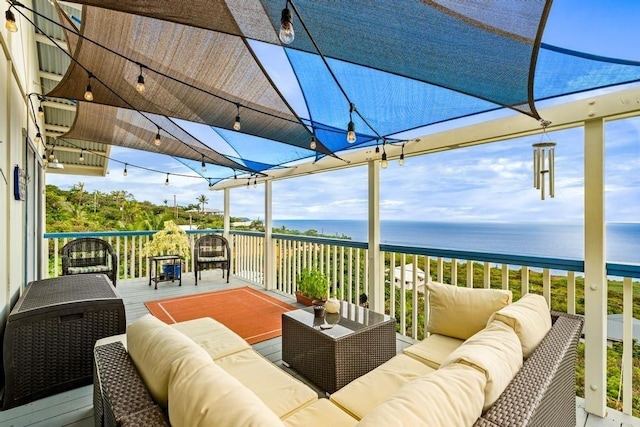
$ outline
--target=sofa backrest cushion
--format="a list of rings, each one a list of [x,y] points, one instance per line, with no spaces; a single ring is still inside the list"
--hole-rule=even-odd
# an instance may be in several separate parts
[[[484,389],[487,378],[479,371],[463,364],[453,364],[432,372],[409,382],[389,398],[374,408],[363,417],[358,425],[363,427],[412,426],[424,425],[432,427],[471,426],[481,416],[484,399]]]
[[[518,338],[512,328],[499,321],[493,321],[484,329],[471,337],[449,355],[441,365],[441,369],[456,363],[469,365],[486,375],[486,386],[484,392],[484,405],[483,410],[487,410],[499,397],[523,365],[522,349]]]
[[[501,309],[494,314],[489,321],[495,320],[499,320],[513,328],[520,340],[524,358],[528,358],[533,352],[549,331],[552,325],[550,311],[544,296],[530,293],[525,295],[517,301]]]
[[[187,354],[173,362],[171,366],[169,385],[169,406],[168,410],[170,423],[173,427],[216,426],[254,426],[259,427],[284,426],[281,420],[251,391],[243,386],[239,381],[213,362],[210,357],[203,357],[201,353]]]
[[[510,303],[512,299],[512,293],[508,290],[485,289],[475,288],[467,288],[428,282],[429,313],[428,332],[465,340],[484,328],[492,314]]]
[[[127,327],[127,349],[129,354],[154,400],[163,408],[167,408],[169,375],[171,363],[186,354],[191,353],[199,353],[211,359],[209,355],[193,341],[180,332],[170,327],[160,320],[149,314],[135,321]]]

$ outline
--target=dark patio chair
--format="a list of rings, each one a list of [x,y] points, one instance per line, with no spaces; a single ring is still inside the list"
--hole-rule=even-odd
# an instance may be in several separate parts
[[[225,277],[224,269],[227,273],[227,283],[229,282],[230,266],[230,248],[228,242],[223,236],[217,235],[206,235],[197,239],[194,246],[194,251],[195,285],[198,285],[198,280],[202,270],[222,268],[223,278]]]
[[[62,275],[85,274],[92,274],[99,273],[106,274],[110,279],[115,288],[118,274],[118,260],[117,255],[109,243],[99,238],[78,238],[67,243],[62,249]]]

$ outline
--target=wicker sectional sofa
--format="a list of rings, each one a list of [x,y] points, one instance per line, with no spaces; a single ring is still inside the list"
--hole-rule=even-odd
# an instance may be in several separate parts
[[[581,317],[549,312],[543,298],[533,295],[511,305],[511,295],[489,290],[464,290],[447,285],[430,286],[430,329],[437,332],[326,398],[319,398],[315,391],[265,359],[234,333],[213,319],[198,319],[169,326],[148,315],[131,324],[126,334],[97,341],[94,351],[94,411],[96,426],[153,426],[240,425],[263,426],[387,426],[392,425],[575,426],[574,368],[576,347],[582,328]],[[468,309],[477,314],[475,321],[456,322],[452,329],[449,317]],[[498,310],[479,302],[476,292],[485,292],[502,306]],[[532,317],[528,311],[544,305],[546,312],[539,322],[540,308]],[[482,323],[481,330],[464,339],[458,337],[472,332]],[[446,306],[455,300],[457,313]],[[531,340],[525,334],[538,335]]]

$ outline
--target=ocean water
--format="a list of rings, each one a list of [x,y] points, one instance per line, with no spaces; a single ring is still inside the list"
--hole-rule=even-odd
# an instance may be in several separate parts
[[[430,222],[383,220],[381,224],[381,242],[387,244],[437,248],[569,259],[584,259],[584,234],[583,225],[578,223],[482,223]],[[607,262],[640,263],[640,223],[611,223],[606,226],[607,240]],[[303,232],[312,229],[322,234],[334,236],[345,235],[349,236],[355,241],[367,242],[367,222],[358,220],[273,220],[274,227],[285,227]]]

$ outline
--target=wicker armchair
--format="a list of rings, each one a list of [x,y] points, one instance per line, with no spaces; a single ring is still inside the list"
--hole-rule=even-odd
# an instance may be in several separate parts
[[[227,240],[223,237],[219,235],[206,235],[197,239],[194,246],[194,252],[195,284],[197,287],[199,276],[201,280],[201,270],[221,268],[224,277],[225,268],[227,272],[227,283],[229,282],[230,266],[230,248]]]
[[[67,243],[62,249],[62,275],[83,274],[92,274],[99,273],[106,274],[110,279],[115,288],[118,274],[118,260],[117,255],[109,243],[101,239],[95,238],[78,238]]]

